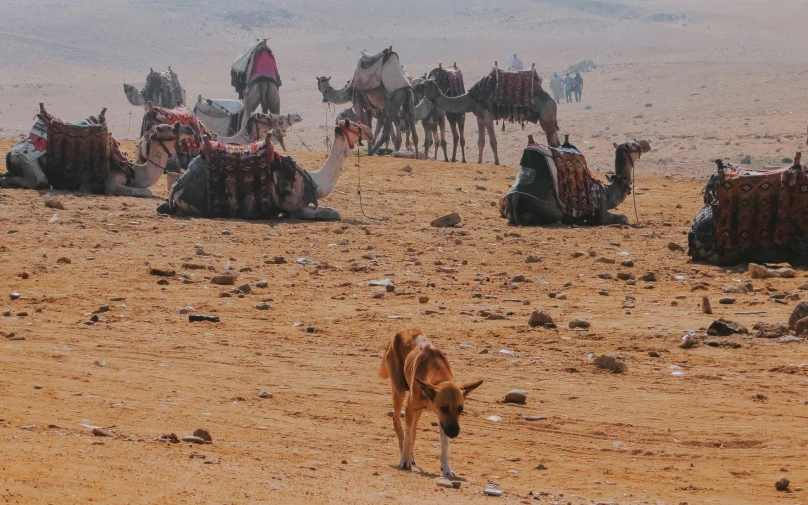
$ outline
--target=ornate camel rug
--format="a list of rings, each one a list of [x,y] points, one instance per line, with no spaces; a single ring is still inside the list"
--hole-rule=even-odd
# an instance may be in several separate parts
[[[274,54],[270,48],[266,45],[266,40],[259,40],[249,46],[234,62],[231,68],[231,84],[235,89],[238,94],[239,99],[243,99],[245,91],[251,83],[259,79],[267,79],[273,81],[277,87],[282,87],[282,82]]]
[[[573,151],[550,148],[557,171],[557,193],[561,207],[565,214],[575,218],[583,216],[590,216],[594,214],[598,206],[598,201],[595,189],[604,184],[598,179],[594,178],[588,168],[583,154]]]
[[[457,97],[465,94],[465,89],[462,71],[457,67],[440,67],[434,69],[429,73],[428,78],[435,80],[440,91],[447,97]]]
[[[195,139],[184,139],[179,142],[177,149],[179,153],[195,156],[200,152],[202,137],[206,135],[212,138],[214,137],[213,132],[207,128],[201,120],[194,114],[192,110],[184,106],[171,109],[160,107],[146,105],[141,130],[141,137],[154,126],[164,124],[174,125],[175,123],[190,126],[194,132]]]
[[[51,186],[59,190],[77,190],[84,184],[96,185],[103,184],[109,172],[111,147],[112,143],[118,144],[111,137],[105,124],[89,125],[70,124],[58,119],[43,111],[37,116],[45,125],[47,133],[47,148],[45,173]],[[116,148],[117,156],[121,156],[120,151]]]
[[[493,106],[492,113],[496,119],[500,119],[518,122],[524,121],[533,114],[533,99],[535,94],[542,92],[542,79],[534,70],[522,71],[505,71],[495,68],[485,77],[476,83],[469,91],[473,99],[486,106]]]
[[[316,186],[308,172],[299,168],[292,158],[282,156],[275,152],[272,143],[265,141],[242,145],[230,145],[219,142],[206,141],[203,145],[203,152],[208,165],[208,189],[207,214],[211,217],[254,219],[272,219],[289,207],[283,205],[288,197],[301,202],[305,199],[316,204]]]

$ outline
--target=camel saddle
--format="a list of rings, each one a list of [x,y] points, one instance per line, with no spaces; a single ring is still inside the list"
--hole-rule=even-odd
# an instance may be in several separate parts
[[[179,153],[186,154],[195,155],[199,154],[202,137],[206,135],[210,137],[216,136],[197,117],[192,110],[184,106],[171,109],[146,104],[141,130],[141,137],[154,126],[164,124],[173,125],[177,123],[184,125],[190,126],[194,132],[195,139],[183,139],[178,145],[177,149]]]
[[[383,85],[385,90],[389,94],[399,89],[412,86],[411,82],[400,62],[398,54],[389,48],[377,54],[370,54],[363,52],[359,60],[352,82],[353,89],[357,91],[373,91]]]
[[[207,177],[207,213],[208,217],[254,219],[273,219],[289,208],[282,205],[287,197],[291,196],[297,187],[303,187],[303,200],[312,202],[316,208],[316,186],[308,171],[298,168],[294,159],[280,155],[274,151],[273,144],[267,140],[250,144],[230,145],[219,142],[211,142],[206,139],[203,145],[203,154],[208,164]]]
[[[714,232],[714,240],[718,249],[773,248],[781,246],[797,246],[803,250],[808,242],[808,169],[805,164],[768,171],[748,171],[731,165],[727,168],[717,170],[705,189],[706,199],[710,199],[717,216]]]
[[[514,122],[537,121],[539,114],[533,111],[534,96],[543,91],[541,78],[535,70],[519,71],[504,71],[494,67],[488,75],[473,85],[469,92],[472,98],[482,105],[490,108],[495,118]]]
[[[457,66],[445,68],[441,66],[432,70],[427,77],[435,81],[441,93],[448,97],[457,97],[465,94],[465,89],[462,71]]]
[[[590,221],[599,207],[599,201],[596,189],[604,184],[593,175],[586,165],[585,156],[575,148],[557,148],[536,144],[527,144],[520,162],[520,169],[515,182],[506,195],[516,193],[537,199],[538,190],[543,180],[547,181],[547,177],[536,176],[541,172],[549,174],[554,186],[553,193],[568,222],[583,222]],[[512,224],[520,224],[514,221],[519,214],[518,209],[513,208],[505,215]]]
[[[247,48],[234,62],[231,68],[231,84],[235,89],[238,94],[239,99],[243,99],[247,88],[255,82],[262,80],[268,80],[274,82],[277,87],[281,87],[282,83],[274,54],[267,44],[265,40],[258,40]]]
[[[71,124],[55,118],[43,110],[37,116],[45,125],[47,133],[47,163],[44,171],[49,183],[56,190],[77,190],[85,184],[93,186],[103,185],[110,169],[110,155],[113,151],[113,143],[115,146],[114,151],[117,157],[123,158],[117,147],[117,143],[111,136],[105,124]]]

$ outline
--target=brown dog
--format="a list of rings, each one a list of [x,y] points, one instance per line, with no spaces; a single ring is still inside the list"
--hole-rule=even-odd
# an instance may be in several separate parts
[[[460,431],[458,419],[463,410],[466,395],[482,384],[481,380],[457,386],[446,356],[429,341],[418,328],[396,334],[388,345],[383,358],[379,375],[384,379],[391,378],[393,399],[393,424],[398,440],[401,454],[399,469],[410,470],[415,463],[413,454],[417,423],[423,410],[430,407],[438,417],[441,436],[441,471],[444,477],[451,477],[455,476],[450,467],[448,449],[449,439],[457,437]],[[400,414],[407,390],[410,392],[405,411],[406,434],[402,428]],[[414,383],[418,385],[411,388]]]

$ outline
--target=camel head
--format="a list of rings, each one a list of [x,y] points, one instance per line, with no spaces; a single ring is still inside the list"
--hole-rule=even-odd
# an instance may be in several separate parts
[[[254,112],[249,118],[246,126],[251,138],[256,138],[258,139],[265,138],[270,131],[277,130],[285,132],[289,130],[293,125],[302,121],[302,117],[297,114],[277,115],[279,114],[266,114],[258,112]]]
[[[318,85],[318,90],[323,94],[332,89],[333,89],[330,83],[331,77],[316,77]]]
[[[347,119],[344,120],[339,122],[338,123],[335,130],[335,136],[340,135],[344,137],[348,143],[349,149],[354,149],[357,144],[361,145],[363,140],[373,141],[373,135],[370,129],[366,125],[359,123],[355,123]]]
[[[632,176],[635,163],[640,159],[642,154],[650,151],[651,147],[649,142],[645,140],[635,140],[619,144],[614,143],[613,145],[616,151],[615,160],[615,171],[616,175],[628,180],[630,180]]]
[[[178,123],[173,124],[175,125],[163,124],[153,126],[146,134],[151,141],[166,142],[182,141],[188,139],[195,139],[195,135],[193,129],[188,125],[182,125]]]
[[[430,101],[434,101],[441,96],[441,92],[438,86],[436,81],[433,79],[428,79],[420,80],[414,86],[414,91],[417,93],[421,93],[424,97],[426,99]]]

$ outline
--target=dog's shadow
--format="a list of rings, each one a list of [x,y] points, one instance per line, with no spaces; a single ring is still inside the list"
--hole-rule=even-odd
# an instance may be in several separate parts
[[[412,467],[418,471],[412,470],[409,471],[400,469],[398,465],[392,464],[387,466],[394,471],[407,472],[417,476],[431,479],[435,479],[442,476],[442,474],[436,474],[422,470],[419,466],[414,466]],[[454,481],[458,481],[466,483],[468,480],[462,477],[458,476],[452,477],[447,480]]]

